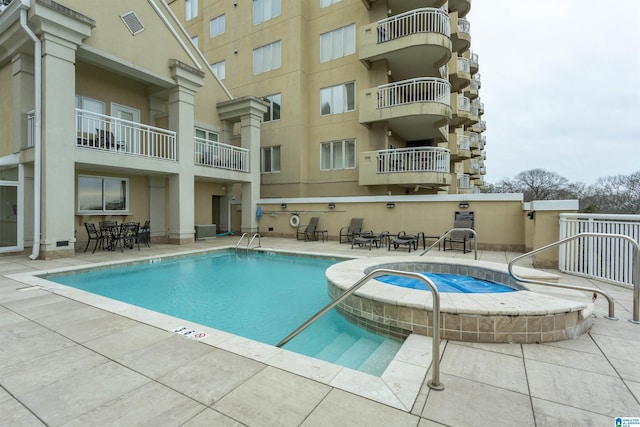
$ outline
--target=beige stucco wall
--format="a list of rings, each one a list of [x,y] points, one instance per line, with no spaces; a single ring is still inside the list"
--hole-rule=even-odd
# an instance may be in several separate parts
[[[3,122],[0,128],[0,156],[4,156],[13,153],[12,138],[12,134],[13,130],[11,117],[13,117],[12,96],[13,92],[12,87],[12,70],[11,63],[8,64],[0,68],[0,95],[0,116]]]

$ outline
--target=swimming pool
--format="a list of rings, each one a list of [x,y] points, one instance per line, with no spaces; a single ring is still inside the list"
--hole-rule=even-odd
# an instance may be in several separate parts
[[[324,270],[339,260],[313,257],[298,257],[279,254],[258,253],[247,255],[224,251],[205,255],[186,257],[104,269],[84,271],[80,273],[48,276],[48,280],[173,316],[268,344],[274,345],[330,301]],[[400,347],[402,342],[374,334],[349,322],[333,309],[283,348],[373,375],[381,375]]]

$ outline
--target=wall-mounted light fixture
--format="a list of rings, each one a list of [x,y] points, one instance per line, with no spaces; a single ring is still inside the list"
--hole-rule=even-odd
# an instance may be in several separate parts
[[[468,202],[464,201],[463,201],[459,203],[459,208],[465,209],[470,207],[468,206],[470,206]]]
[[[395,203],[393,202],[389,202],[386,204],[387,208],[393,208],[395,207]]]
[[[282,209],[286,209],[287,208],[287,204],[285,203],[281,203],[281,207]]]
[[[238,49],[236,49],[238,48],[234,49],[234,54],[237,54],[238,53]]]
[[[531,211],[527,213],[527,217],[531,220],[534,220],[535,215],[535,211]]]
[[[329,203],[328,206],[329,209],[334,209],[336,205],[334,204],[336,203]]]

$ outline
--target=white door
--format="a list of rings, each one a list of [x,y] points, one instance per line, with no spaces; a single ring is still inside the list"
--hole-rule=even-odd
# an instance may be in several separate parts
[[[140,110],[114,103],[111,103],[111,115],[116,118],[112,124],[112,133],[114,134],[116,146],[120,151],[124,151],[128,153],[141,154],[140,149],[140,130],[139,126],[140,120]]]

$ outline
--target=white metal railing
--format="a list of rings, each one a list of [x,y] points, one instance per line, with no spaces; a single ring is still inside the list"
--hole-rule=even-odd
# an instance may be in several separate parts
[[[460,150],[470,150],[471,146],[470,136],[458,134],[457,137],[457,148]]]
[[[477,158],[473,158],[469,160],[469,167],[470,171],[474,173],[478,173],[480,168],[479,161]]]
[[[381,150],[377,152],[377,173],[417,172],[449,172],[450,152],[448,149],[437,147],[416,147],[414,148],[405,148],[399,149]]]
[[[459,110],[467,112],[470,112],[471,107],[471,103],[469,98],[465,97],[462,93],[457,96],[458,110]]]
[[[377,26],[378,43],[381,43],[414,34],[427,32],[432,33],[440,33],[450,38],[450,19],[448,14],[441,9],[429,8],[420,8],[406,12],[378,21]]]
[[[457,177],[457,187],[460,189],[470,189],[471,187],[471,180],[469,175],[465,174],[458,174]]]
[[[572,241],[560,247],[559,258],[559,270],[565,272],[588,277],[593,277],[614,283],[631,287],[634,273],[633,269],[634,261],[634,248],[627,242],[617,240],[588,237],[588,238]],[[628,236],[635,241],[640,243],[640,215],[598,214],[560,214],[560,240],[582,233],[618,234]]]
[[[472,76],[473,81],[477,82],[478,86],[478,89],[481,88],[481,75],[478,73],[477,73]]]
[[[457,24],[457,28],[459,33],[463,33],[470,34],[470,22],[467,20],[463,18],[458,18]]]
[[[406,80],[378,86],[378,101],[377,108],[383,108],[413,103],[426,102],[435,102],[450,105],[450,95],[451,87],[449,82],[443,79],[435,78],[416,78],[414,79]]]
[[[151,158],[171,160],[177,160],[177,153],[176,134],[172,131],[97,113],[76,108],[76,130],[77,134],[76,145],[78,147],[109,151]]]
[[[27,147],[33,147],[35,142],[35,110],[34,110],[27,112]]]
[[[470,108],[470,112],[471,116],[475,117],[476,119],[479,115],[479,110],[477,105],[473,105],[473,103]]]
[[[475,132],[469,132],[470,144],[475,147],[476,146],[478,145],[479,138],[479,134]]]
[[[195,164],[217,168],[245,172],[249,172],[249,150],[245,148],[235,146],[207,140],[195,137]]]
[[[458,57],[457,60],[457,68],[458,72],[460,72],[470,74],[470,63],[469,59],[462,57]]]
[[[479,59],[478,54],[472,51],[470,53],[470,61],[473,63],[477,64],[479,61]]]
[[[478,81],[474,79],[472,81],[471,79],[470,86],[471,90],[476,91],[477,91],[480,89],[480,85]]]

